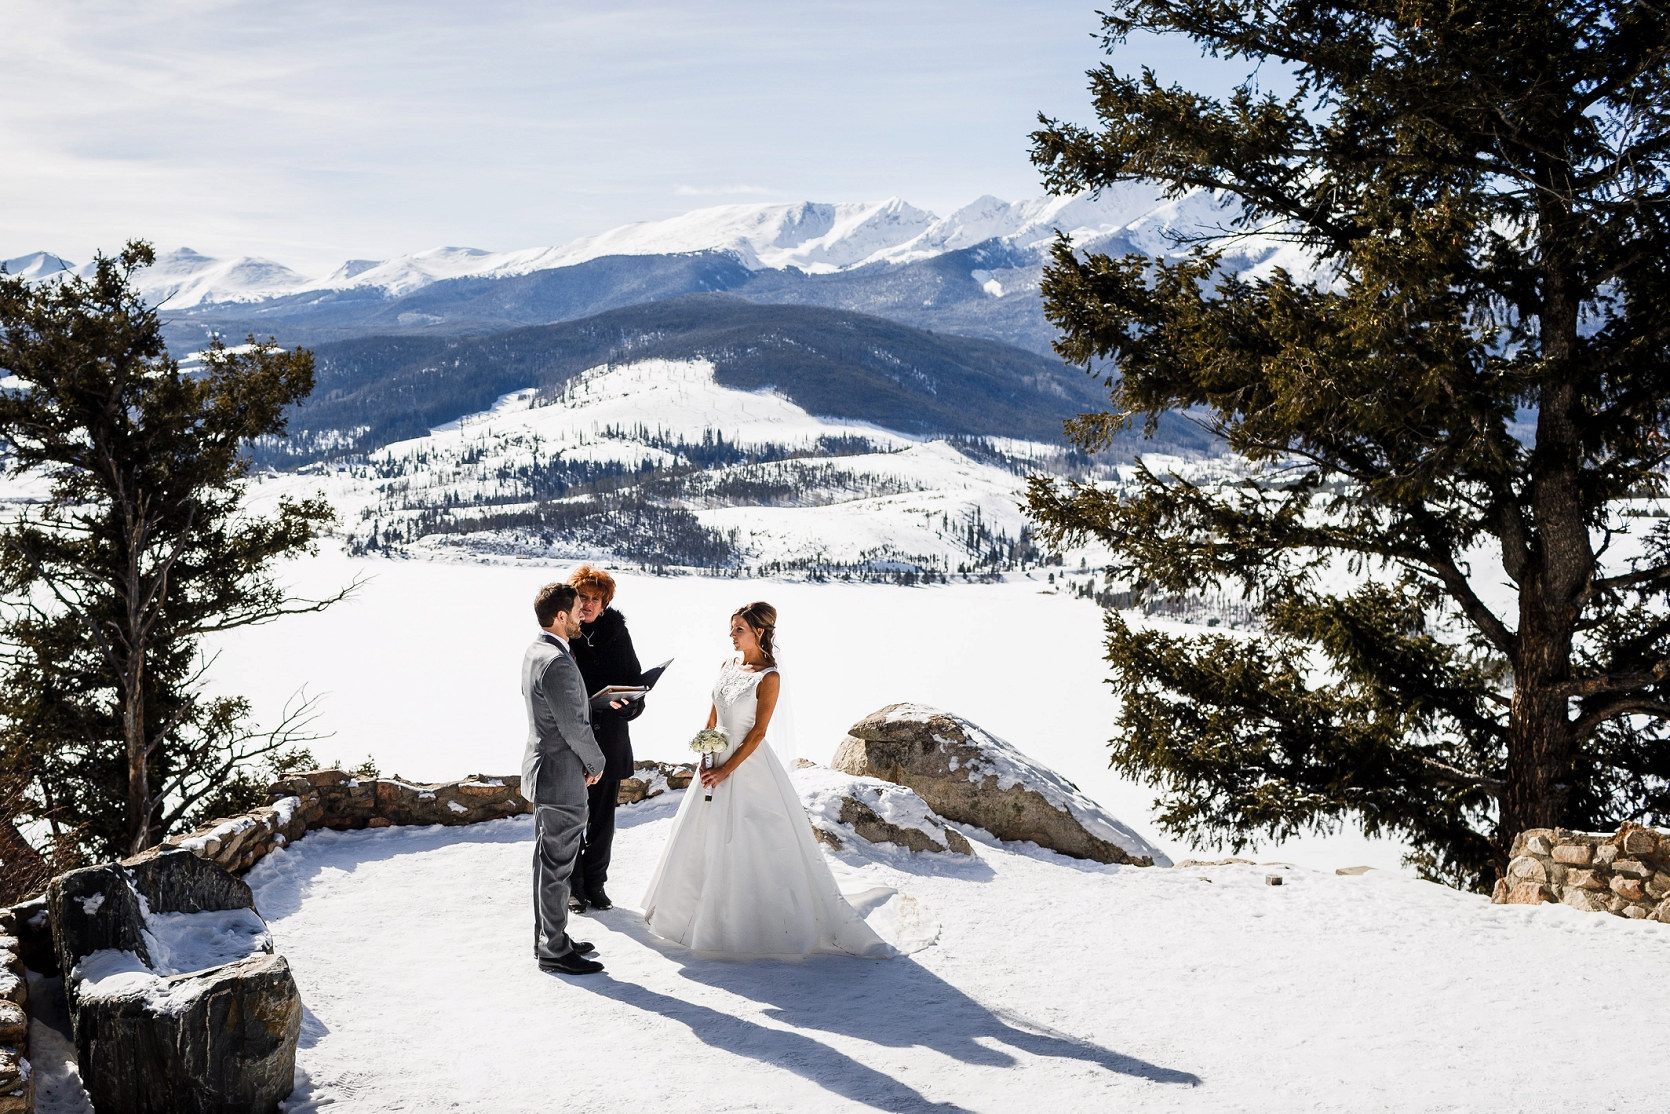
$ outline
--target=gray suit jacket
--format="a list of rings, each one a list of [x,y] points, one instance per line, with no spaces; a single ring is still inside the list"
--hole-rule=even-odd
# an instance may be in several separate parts
[[[521,787],[526,798],[538,804],[584,804],[586,796],[585,776],[602,772],[606,761],[591,728],[588,694],[578,666],[555,638],[545,633],[526,650],[522,672],[522,690],[528,715],[529,731],[523,764]]]

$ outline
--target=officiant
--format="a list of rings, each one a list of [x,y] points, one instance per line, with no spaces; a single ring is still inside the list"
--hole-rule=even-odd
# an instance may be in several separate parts
[[[575,873],[570,904],[575,911],[606,910],[613,906],[606,892],[620,782],[635,773],[628,723],[643,712],[644,700],[636,700],[620,708],[593,709],[593,731],[607,762],[601,778],[588,789],[589,817],[580,859]],[[617,586],[609,572],[588,563],[575,569],[566,582],[577,590],[581,634],[570,646],[589,694],[611,685],[642,685],[642,671],[623,615],[611,606]]]

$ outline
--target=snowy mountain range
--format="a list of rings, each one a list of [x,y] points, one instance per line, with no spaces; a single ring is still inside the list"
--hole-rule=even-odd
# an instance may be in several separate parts
[[[908,264],[997,240],[1006,249],[1037,255],[1062,232],[1082,248],[1120,237],[1142,250],[1160,254],[1172,249],[1169,231],[1219,228],[1228,216],[1211,195],[1200,191],[1169,201],[1149,187],[1127,185],[1094,196],[1048,197],[1012,203],[986,195],[942,218],[894,197],[878,203],[735,204],[702,209],[664,220],[632,223],[561,245],[496,252],[467,247],[437,247],[388,260],[348,260],[324,276],[309,277],[273,260],[248,256],[218,260],[185,247],[160,253],[156,265],[139,276],[142,290],[174,310],[226,303],[250,303],[302,294],[357,290],[395,299],[443,280],[466,278],[508,278],[568,267],[610,256],[661,256],[700,252],[725,252],[750,271],[794,269],[809,275],[826,275],[879,263]],[[47,251],[3,261],[8,272],[42,280],[62,271],[89,271]],[[1000,281],[987,290],[995,298],[1005,293]]]

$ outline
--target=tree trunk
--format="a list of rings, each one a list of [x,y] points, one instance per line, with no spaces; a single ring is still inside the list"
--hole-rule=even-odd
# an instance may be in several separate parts
[[[1527,828],[1559,826],[1565,820],[1574,744],[1567,697],[1557,688],[1570,678],[1574,632],[1581,613],[1580,599],[1594,575],[1595,559],[1580,485],[1581,457],[1578,428],[1583,402],[1568,368],[1577,344],[1579,313],[1561,231],[1569,214],[1552,205],[1542,219],[1546,261],[1541,320],[1543,354],[1549,365],[1549,384],[1540,392],[1537,433],[1528,492],[1533,531],[1519,581],[1519,627],[1513,661],[1515,691],[1510,709],[1507,766],[1497,839],[1498,870],[1505,872],[1507,850],[1516,835]]]
[[[149,788],[143,689],[141,677],[136,677],[142,670],[142,663],[129,668],[129,686],[125,701],[124,721],[128,782],[128,798],[129,854],[137,854],[152,846],[150,815],[152,802]]]

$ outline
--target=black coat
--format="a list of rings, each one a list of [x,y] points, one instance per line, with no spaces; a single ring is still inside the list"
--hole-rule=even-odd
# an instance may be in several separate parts
[[[580,637],[571,641],[571,648],[589,694],[610,685],[642,685],[642,671],[622,614],[613,608],[606,608],[593,623],[582,623]],[[606,708],[593,713],[593,730],[606,759],[604,778],[617,779],[633,776],[633,755],[627,723],[642,713],[645,702],[639,700],[618,711]]]

